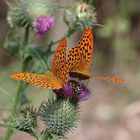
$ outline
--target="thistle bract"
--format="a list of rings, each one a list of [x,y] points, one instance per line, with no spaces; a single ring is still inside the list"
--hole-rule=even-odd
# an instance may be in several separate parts
[[[72,102],[71,100],[64,98],[60,98],[58,99],[49,100],[49,101],[43,103],[40,108],[40,114],[41,118],[44,122],[46,125],[46,131],[50,132],[51,133],[59,136],[63,136],[67,133],[73,128],[76,126],[78,110],[78,103],[76,102]]]

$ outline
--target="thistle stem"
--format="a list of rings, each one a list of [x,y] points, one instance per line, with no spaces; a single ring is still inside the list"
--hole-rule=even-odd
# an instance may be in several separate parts
[[[25,30],[25,32],[23,42],[20,48],[21,53],[20,51],[21,65],[21,70],[19,71],[24,72],[25,72],[26,67],[25,52],[26,49],[24,48],[28,45],[29,37],[29,28],[28,26]],[[16,94],[15,99],[12,110],[12,115],[13,115],[15,114],[17,109],[20,102],[20,97],[22,89],[23,83],[24,82],[20,81],[18,87],[17,86],[17,90]],[[5,136],[4,140],[10,140],[11,137],[13,133],[13,130],[12,129],[8,129],[5,135]]]
[[[93,6],[93,0],[88,0],[88,4],[92,6]]]
[[[0,124],[0,127],[3,128],[11,128],[12,129],[17,130],[17,129],[11,126],[4,124]]]
[[[4,124],[0,124],[0,127],[3,128],[7,128],[13,130],[18,130],[18,129],[9,125]],[[36,132],[35,132],[31,130],[28,132],[26,132],[37,139],[35,140],[40,140],[39,137]]]
[[[40,55],[36,50],[32,50],[34,54],[38,59],[42,65],[45,71],[49,69],[48,65],[46,64]]]

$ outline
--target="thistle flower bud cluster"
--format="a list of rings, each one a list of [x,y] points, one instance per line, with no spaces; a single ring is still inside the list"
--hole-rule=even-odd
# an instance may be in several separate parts
[[[7,17],[9,25],[12,27],[20,26],[21,27],[31,27],[38,31],[39,30],[43,31],[41,33],[47,32],[49,28],[51,28],[53,21],[53,15],[57,8],[57,4],[56,4],[55,0],[24,0],[20,0],[14,5],[8,3],[9,7],[8,17]],[[43,23],[43,29],[40,29],[41,27],[40,23],[38,27],[38,21],[42,23]],[[46,17],[47,18],[42,18],[42,17]],[[35,26],[36,24],[37,26]],[[46,28],[45,26],[46,24]]]
[[[79,106],[79,100],[76,99],[78,98],[71,98],[63,96],[56,96],[56,98],[50,99],[49,99],[41,104],[39,108],[39,111],[37,111],[31,107],[27,107],[19,110],[15,115],[10,118],[7,124],[13,128],[15,128],[21,131],[23,131],[28,133],[31,135],[34,133],[37,136],[43,140],[47,140],[47,139],[51,140],[65,138],[66,134],[70,132],[75,128],[78,120]],[[44,122],[45,126],[44,130],[39,133],[41,134],[37,135],[35,133],[36,133],[34,130],[39,127],[37,127],[38,123],[37,122],[38,120],[42,120]]]

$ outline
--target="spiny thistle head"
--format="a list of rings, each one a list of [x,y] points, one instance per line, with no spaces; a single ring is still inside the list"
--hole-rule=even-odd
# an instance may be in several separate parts
[[[17,5],[12,5],[8,3],[9,7],[9,9],[8,18],[7,18],[10,25],[12,27],[18,26],[27,27],[29,26],[34,27],[34,22],[40,17],[45,16],[49,16],[53,15],[53,14],[56,10],[57,9],[57,5],[55,0],[50,0],[52,1],[48,0],[20,0],[15,4]]]
[[[85,2],[78,2],[75,6],[67,10],[68,15],[69,13],[70,21],[68,21],[71,25],[69,26],[73,27],[73,25],[76,29],[74,30],[81,28],[83,29],[88,27],[89,26],[93,26],[97,24],[96,13],[95,9],[94,7],[90,5]]]
[[[91,93],[90,91],[85,84],[80,82],[80,81],[75,80],[72,78],[68,78],[66,85],[62,88],[57,90],[54,90],[54,92],[55,92],[57,96],[61,96],[68,97],[71,99],[74,99],[78,101],[78,102],[81,101],[87,100],[91,97]]]
[[[46,131],[55,135],[61,136],[65,136],[65,134],[69,132],[72,128],[76,127],[77,118],[78,112],[78,103],[65,98],[61,98],[57,99],[53,99],[43,103],[42,104],[40,108],[40,114],[41,118],[47,126]]]
[[[9,122],[8,120],[8,125],[12,125],[11,126],[16,128],[22,131],[26,131],[24,132],[31,130],[31,128],[33,128],[37,126],[37,118],[38,114],[36,110],[32,109],[34,108],[32,107],[26,106],[28,107],[25,107],[21,109],[13,116],[11,116]]]

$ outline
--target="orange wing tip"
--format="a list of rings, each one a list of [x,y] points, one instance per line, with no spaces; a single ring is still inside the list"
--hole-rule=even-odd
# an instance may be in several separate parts
[[[15,78],[15,74],[11,74],[10,76],[9,74],[9,77],[14,79]]]
[[[20,73],[13,73],[15,74],[11,74],[9,77],[13,79],[21,80],[20,74],[21,75]]]
[[[94,27],[90,26],[85,29],[89,30],[92,30],[93,28]]]
[[[61,40],[61,41],[64,40],[62,41],[67,41],[67,39],[65,35]]]
[[[112,78],[111,81],[115,83],[121,83],[125,82],[125,80],[117,78]]]
[[[92,33],[93,32],[93,28],[90,26],[91,27],[87,27],[85,31],[85,32]]]
[[[59,44],[60,45],[64,43],[65,44],[67,44],[67,39],[65,35],[61,40]]]

